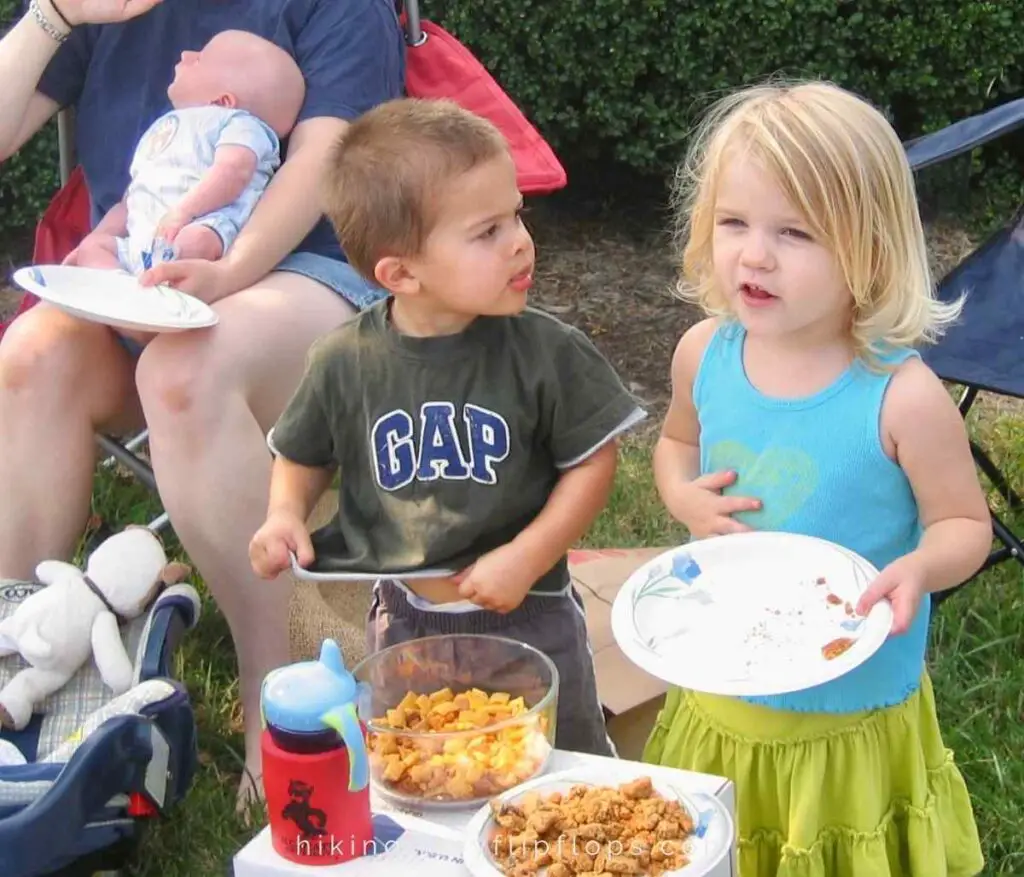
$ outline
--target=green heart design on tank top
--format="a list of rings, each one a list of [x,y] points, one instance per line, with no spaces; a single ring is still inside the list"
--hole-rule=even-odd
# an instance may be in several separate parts
[[[793,515],[800,510],[816,489],[818,482],[818,468],[814,459],[801,450],[782,447],[768,447],[759,454],[740,442],[732,440],[722,440],[708,449],[708,472],[734,470],[738,475],[736,483],[722,491],[726,495],[735,495],[756,498],[762,500],[762,510],[737,513],[734,518],[758,530],[777,530]]]

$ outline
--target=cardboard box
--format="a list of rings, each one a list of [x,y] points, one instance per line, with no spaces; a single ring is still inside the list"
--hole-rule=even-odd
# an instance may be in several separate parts
[[[368,854],[337,865],[303,865],[282,858],[273,850],[269,828],[265,828],[236,855],[233,862],[234,877],[308,877],[313,874],[322,877],[374,877],[405,872],[421,877],[466,877],[467,871],[462,858],[463,844],[459,836],[453,836],[431,825],[418,825],[418,820],[387,814],[375,813],[374,818],[375,838],[374,847]]]
[[[587,624],[592,644],[599,696],[604,707],[616,717],[662,697],[667,689],[666,684],[633,664],[617,646],[611,631],[610,612],[614,599],[630,574],[650,560],[671,549],[667,547],[578,550],[570,552],[569,565],[572,580],[583,599],[587,615]]]

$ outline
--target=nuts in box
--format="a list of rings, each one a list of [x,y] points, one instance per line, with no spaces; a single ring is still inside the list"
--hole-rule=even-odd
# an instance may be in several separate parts
[[[504,791],[536,775],[543,768],[551,748],[548,733],[551,715],[530,710],[522,696],[513,697],[507,692],[488,693],[476,687],[456,694],[447,686],[428,695],[410,691],[383,717],[373,720],[369,737],[370,766],[375,780],[387,790],[400,796],[428,800],[475,801]]]

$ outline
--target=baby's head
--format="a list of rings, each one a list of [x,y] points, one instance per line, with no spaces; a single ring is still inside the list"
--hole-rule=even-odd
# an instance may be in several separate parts
[[[746,323],[775,320],[783,327],[824,320],[849,330],[859,355],[887,346],[910,346],[935,337],[959,310],[936,302],[913,179],[901,142],[883,115],[856,95],[825,82],[759,85],[739,91],[718,102],[706,117],[678,174],[675,194],[682,259],[681,295],[698,301],[710,313],[736,316]]]
[[[246,31],[229,30],[218,33],[198,52],[184,51],[175,69],[174,78],[168,90],[168,96],[176,109],[214,104],[250,112],[271,127],[279,137],[285,138],[294,126],[305,96],[304,78],[296,62],[286,51],[269,41]]]
[[[387,102],[366,113],[350,125],[332,155],[325,187],[325,211],[353,268],[396,295],[415,294],[443,308],[465,314],[497,314],[521,311],[532,276],[534,253],[532,241],[520,219],[522,201],[508,144],[500,132],[488,121],[448,101],[404,98]]]

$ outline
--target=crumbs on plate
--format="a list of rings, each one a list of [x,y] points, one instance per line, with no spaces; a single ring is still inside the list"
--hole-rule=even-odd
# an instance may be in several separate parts
[[[830,641],[822,647],[822,654],[825,660],[832,660],[838,657],[847,651],[854,643],[854,639],[847,637],[842,637]]]

